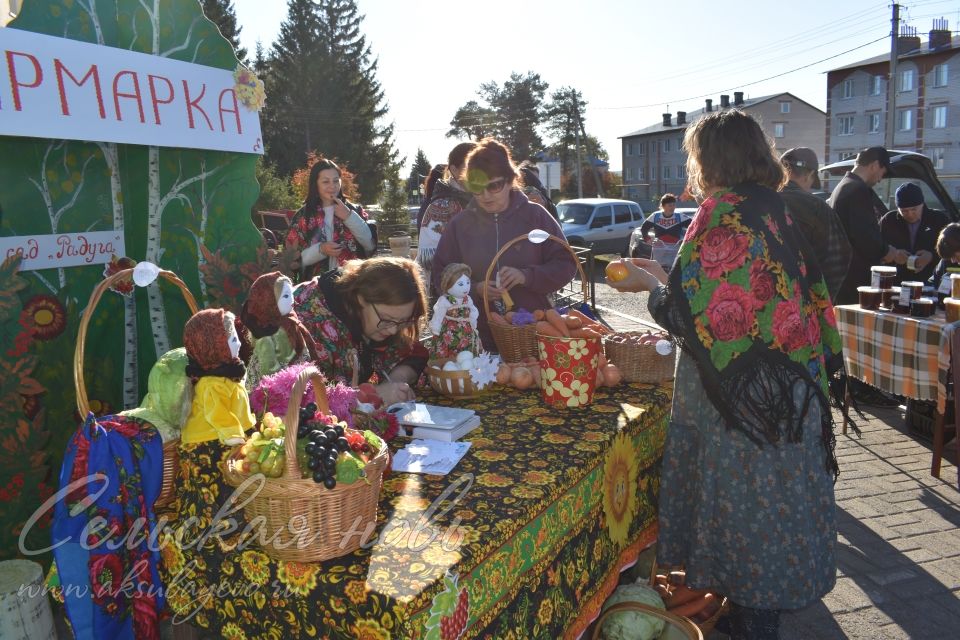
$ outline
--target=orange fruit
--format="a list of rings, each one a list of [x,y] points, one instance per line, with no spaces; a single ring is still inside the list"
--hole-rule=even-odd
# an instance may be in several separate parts
[[[625,265],[621,262],[617,261],[618,262],[610,262],[605,269],[605,274],[608,281],[613,282],[617,282],[625,279],[629,274],[629,273]]]

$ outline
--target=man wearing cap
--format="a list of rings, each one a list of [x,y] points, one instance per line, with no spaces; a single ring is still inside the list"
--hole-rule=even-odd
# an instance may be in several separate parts
[[[851,256],[851,246],[837,216],[827,203],[809,192],[814,189],[819,190],[821,186],[818,174],[818,160],[815,152],[805,146],[787,150],[780,158],[790,180],[780,193],[786,207],[812,251],[812,256],[818,263],[831,297],[835,299],[848,270]]]
[[[854,304],[858,302],[857,288],[871,283],[870,266],[886,263],[905,265],[909,256],[908,251],[885,244],[880,231],[879,218],[886,213],[886,208],[872,189],[885,175],[889,167],[889,154],[885,148],[877,146],[865,149],[858,154],[854,169],[846,174],[836,186],[827,202],[833,208],[846,233],[852,249],[852,254],[848,272],[834,301],[837,304]]]
[[[924,202],[923,192],[917,184],[906,182],[896,190],[896,201],[897,209],[886,213],[882,218],[880,224],[883,240],[888,244],[905,251],[909,254],[906,263],[897,267],[898,280],[926,281],[932,275],[935,266],[934,259],[938,237],[941,231],[949,222],[945,213],[927,208]]]

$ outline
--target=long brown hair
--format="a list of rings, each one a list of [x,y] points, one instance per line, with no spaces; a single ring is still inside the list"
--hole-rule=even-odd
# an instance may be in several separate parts
[[[418,265],[410,259],[384,256],[361,260],[350,260],[343,265],[341,274],[336,283],[336,289],[343,297],[345,307],[357,322],[361,322],[359,295],[368,303],[395,306],[414,302],[413,319],[418,320],[426,314],[427,306],[427,299]],[[408,343],[419,339],[419,321],[414,325],[401,331],[399,335]]]
[[[696,196],[707,197],[711,195],[708,190],[729,187],[746,182],[754,182],[778,191],[786,181],[784,170],[776,156],[773,144],[753,117],[737,109],[732,109],[713,114],[700,119],[687,129],[684,139],[684,147],[688,154],[687,167],[688,185]]]

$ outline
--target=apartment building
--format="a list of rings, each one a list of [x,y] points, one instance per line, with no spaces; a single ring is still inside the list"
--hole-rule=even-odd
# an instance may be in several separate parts
[[[825,113],[789,92],[746,99],[743,92],[734,92],[732,102],[729,95],[721,95],[717,105],[712,99],[706,99],[703,108],[690,112],[663,113],[661,122],[620,137],[622,141],[623,197],[641,202],[655,201],[664,193],[670,192],[680,195],[686,186],[686,154],[682,145],[685,128],[706,114],[730,108],[738,108],[756,117],[775,144],[779,154],[797,145],[813,148],[821,158],[824,150],[824,131]]]
[[[960,200],[960,37],[953,37],[945,20],[937,20],[924,43],[914,30],[898,36],[898,58],[896,74],[896,98],[893,112],[895,120],[894,149],[915,151],[929,156],[941,180],[954,200]],[[859,150],[871,146],[884,144],[888,110],[887,106],[889,55],[875,57],[831,70],[827,73],[827,162],[834,162],[855,156]]]

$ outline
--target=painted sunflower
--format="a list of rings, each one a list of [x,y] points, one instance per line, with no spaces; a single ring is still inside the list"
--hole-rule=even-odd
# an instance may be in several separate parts
[[[24,311],[32,322],[34,330],[33,334],[35,338],[44,341],[51,340],[62,334],[66,327],[66,312],[63,305],[59,299],[51,295],[41,294],[30,299],[24,307]]]
[[[603,474],[603,507],[607,531],[612,541],[620,547],[627,543],[631,523],[637,511],[637,488],[639,471],[631,440],[625,433],[621,432],[615,437],[604,461]]]

